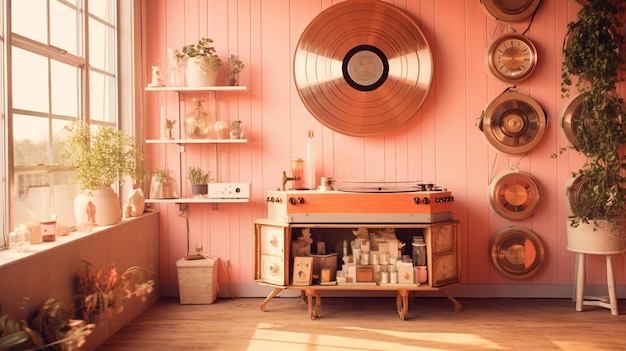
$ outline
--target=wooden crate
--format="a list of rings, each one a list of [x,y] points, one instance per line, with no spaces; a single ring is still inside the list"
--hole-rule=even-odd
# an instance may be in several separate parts
[[[183,258],[177,261],[177,268],[179,287],[180,304],[211,304],[217,299],[218,272],[219,258],[210,258],[191,260],[186,260]]]

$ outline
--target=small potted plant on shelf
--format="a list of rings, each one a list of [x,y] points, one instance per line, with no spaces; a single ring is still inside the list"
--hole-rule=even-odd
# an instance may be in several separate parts
[[[235,121],[231,121],[230,130],[230,139],[242,139],[243,137],[243,132],[241,126],[241,121],[239,120],[233,120]]]
[[[166,169],[162,170],[157,170],[152,172],[150,188],[150,199],[171,199],[178,198],[178,194],[177,189],[175,178],[171,174],[170,170]]]
[[[142,156],[135,143],[134,138],[111,126],[101,124],[92,126],[83,121],[76,121],[64,127],[65,136],[58,141],[57,146],[59,153],[60,164],[74,171],[74,180],[83,192],[76,197],[75,204],[75,213],[78,225],[86,224],[97,225],[108,225],[116,223],[121,219],[121,210],[119,197],[111,187],[116,182],[123,182],[126,176],[136,177],[137,167],[141,164]]]
[[[176,57],[185,62],[186,70],[186,80],[187,86],[195,87],[212,86],[216,84],[218,75],[223,63],[221,59],[217,56],[215,48],[212,46],[213,40],[207,37],[203,37],[196,42],[185,45],[181,51],[175,53]]]
[[[239,59],[238,55],[231,54],[229,58],[229,68],[228,75],[229,79],[228,81],[228,85],[233,86],[237,85],[237,81],[239,73],[242,71],[245,66],[243,62]]]
[[[191,183],[193,197],[196,198],[196,197],[201,198],[208,194],[208,183],[213,180],[210,177],[210,171],[205,173],[199,166],[190,166],[188,169],[188,177]]]
[[[560,154],[569,149],[573,149],[585,155],[587,159],[580,169],[574,172],[570,181],[574,180],[568,190],[572,215],[568,222],[568,249],[579,252],[589,252],[600,250],[599,245],[605,246],[613,243],[623,250],[624,220],[626,213],[626,167],[623,146],[626,142],[623,99],[618,95],[617,86],[624,74],[623,35],[619,30],[622,26],[619,17],[624,8],[623,0],[595,0],[582,7],[578,14],[576,21],[569,23],[563,52],[564,58],[562,68],[562,92],[564,97],[568,97],[572,83],[571,76],[577,76],[575,87],[582,98],[577,119],[572,116],[572,128],[575,135],[575,145],[560,149]]]

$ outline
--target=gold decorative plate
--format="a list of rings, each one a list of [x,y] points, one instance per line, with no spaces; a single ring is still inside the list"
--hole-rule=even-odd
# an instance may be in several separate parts
[[[495,233],[492,239],[491,248],[491,256],[492,262],[498,271],[510,279],[525,279],[534,275],[540,268],[544,259],[544,247],[539,237],[531,230],[527,228],[519,226],[507,226]]]
[[[496,213],[505,218],[513,220],[518,220],[526,218],[534,214],[540,204],[541,194],[541,190],[539,184],[535,178],[529,173],[517,170],[513,171],[509,170],[501,173],[491,182],[488,189],[490,205]]]
[[[542,0],[480,0],[480,3],[485,13],[489,16],[496,20],[504,22],[519,22],[531,17],[533,13],[537,10]]]
[[[430,48],[418,25],[403,11],[389,3],[377,0],[348,0],[332,6],[315,17],[303,32],[296,47],[293,67],[295,84],[299,95],[306,108],[321,123],[334,131],[353,136],[371,136],[381,134],[400,127],[413,118],[421,107],[430,89],[433,73],[433,62]]]
[[[514,155],[524,155],[540,142],[547,127],[547,115],[539,103],[529,96],[519,93],[516,89],[510,88],[490,102],[477,122],[477,126],[483,133],[488,142],[495,148],[504,153]]]

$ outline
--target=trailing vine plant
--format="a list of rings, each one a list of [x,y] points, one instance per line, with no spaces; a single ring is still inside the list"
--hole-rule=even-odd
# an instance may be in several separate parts
[[[622,0],[595,0],[582,7],[577,16],[577,20],[568,24],[568,33],[564,42],[561,89],[562,97],[569,98],[572,85],[582,97],[579,118],[573,124],[578,144],[561,149],[559,155],[569,149],[574,149],[584,154],[587,158],[583,166],[571,175],[582,177],[583,182],[577,203],[572,204],[573,216],[569,225],[575,226],[592,221],[597,225],[596,220],[608,220],[618,227],[622,225],[616,218],[623,217],[626,204],[626,192],[625,159],[623,146],[626,142],[625,125],[623,120],[624,112],[624,102],[617,92],[618,85],[622,81],[625,64],[624,55],[620,48],[624,46],[623,24],[624,4]]]

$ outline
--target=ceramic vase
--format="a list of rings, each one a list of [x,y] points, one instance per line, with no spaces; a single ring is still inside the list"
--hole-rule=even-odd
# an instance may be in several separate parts
[[[77,225],[81,225],[88,224],[92,226],[102,226],[114,224],[121,220],[121,209],[118,194],[110,187],[102,187],[95,190],[86,190],[82,193],[76,196],[74,204],[74,209]]]
[[[210,62],[211,58],[205,57],[195,57],[187,59],[186,72],[186,82],[188,87],[198,87],[215,86],[219,72],[219,70],[215,70]]]

